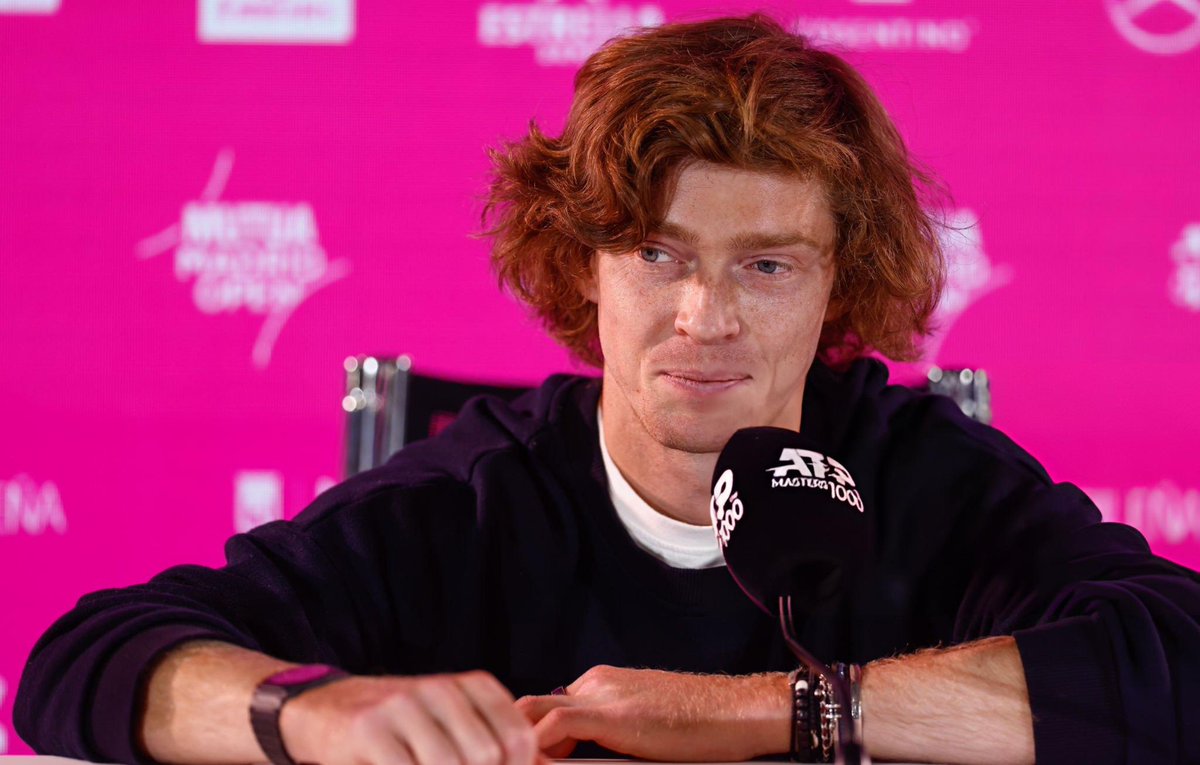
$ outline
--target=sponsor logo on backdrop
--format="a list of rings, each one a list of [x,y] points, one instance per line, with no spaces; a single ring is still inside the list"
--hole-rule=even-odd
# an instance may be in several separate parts
[[[1175,269],[1170,278],[1168,287],[1171,299],[1179,307],[1193,311],[1200,311],[1200,223],[1191,223],[1186,225],[1171,250],[1171,257],[1175,264]]]
[[[1128,43],[1143,51],[1158,55],[1174,55],[1188,52],[1200,46],[1200,0],[1104,0],[1105,7],[1116,30]]]
[[[28,475],[20,474],[6,481],[0,481],[0,536],[10,536],[22,533],[35,536],[50,532],[65,534],[67,530],[67,521],[58,487],[53,481],[37,482]]]
[[[1137,528],[1151,544],[1158,542],[1174,545],[1192,541],[1200,544],[1200,488],[1182,488],[1171,480],[1164,480],[1153,486],[1136,486],[1123,491],[1112,488],[1085,488],[1085,492],[1099,508],[1105,521],[1122,522]]]
[[[977,216],[971,209],[952,210],[939,229],[939,238],[947,264],[946,284],[938,307],[934,315],[935,331],[925,344],[925,358],[932,363],[936,363],[941,346],[954,324],[971,305],[987,294],[1009,283],[1012,279],[1012,268],[1006,265],[993,265],[984,248],[982,233]]]
[[[891,52],[928,51],[959,53],[967,51],[980,30],[979,22],[973,18],[941,16],[893,15],[841,15],[801,16],[793,23],[793,31],[804,36],[817,46],[849,51],[887,51]],[[887,6],[912,5],[911,0],[851,0],[851,4],[862,6]]]
[[[60,8],[61,0],[0,0],[0,14],[6,13],[11,14],[55,14]],[[0,754],[4,750],[0,748]]]
[[[610,3],[606,0],[590,0],[586,2],[560,3],[556,0],[518,3],[490,2],[480,5],[477,16],[477,42],[484,47],[532,47],[538,64],[547,66],[579,64],[608,40],[637,28],[661,26],[666,18],[660,5],[649,3]]]
[[[3,722],[3,718],[0,718],[0,755],[6,754],[8,750],[8,734]],[[7,691],[7,684],[4,677],[0,675],[0,708],[3,707]]]
[[[355,0],[198,0],[197,37],[203,43],[224,43],[345,44],[353,38],[355,29]]]
[[[243,533],[261,525],[284,518],[283,501],[283,478],[281,473],[274,471],[238,471],[234,477],[234,525],[237,533]]]
[[[269,522],[284,519],[284,478],[282,472],[269,470],[247,470],[235,472],[233,480],[234,490],[234,528],[239,534]],[[313,498],[317,497],[337,484],[335,478],[320,474],[313,483]]]
[[[314,483],[314,497],[318,496],[333,487],[337,484],[337,480],[330,476],[322,475],[317,478]]]
[[[206,315],[232,314],[240,310],[265,317],[251,351],[251,361],[259,370],[268,367],[275,342],[292,313],[313,294],[350,274],[348,259],[330,260],[321,244],[315,214],[310,204],[302,201],[233,201],[220,199],[233,167],[234,151],[225,149],[218,155],[210,179],[197,199],[184,203],[179,222],[141,241],[136,247],[139,259],[149,259],[166,252],[174,252],[174,278],[181,283],[191,282],[193,302],[198,311]]]

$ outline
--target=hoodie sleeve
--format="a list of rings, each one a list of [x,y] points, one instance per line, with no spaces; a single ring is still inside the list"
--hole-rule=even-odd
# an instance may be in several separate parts
[[[227,565],[217,569],[190,565],[171,568],[142,585],[87,594],[36,643],[23,673],[14,705],[14,727],[38,753],[109,762],[151,762],[139,748],[135,731],[144,684],[158,658],[185,641],[205,639],[224,641],[290,661],[331,663],[356,673],[404,673],[408,667],[429,666],[446,617],[435,606],[441,588],[452,587],[461,594],[474,576],[474,499],[470,487],[448,481],[401,491],[363,491],[361,481],[354,497],[343,486],[331,490],[295,521],[272,523],[231,538],[226,547]],[[456,550],[456,560],[438,563],[429,550]],[[393,582],[428,581],[428,588],[394,587]],[[435,510],[440,519],[436,527],[424,521]]]
[[[970,583],[957,622],[964,633],[1013,634],[1022,658],[1034,721],[1036,755],[1038,763],[1143,763],[1200,762],[1200,728],[1194,722],[1200,703],[1200,575],[1153,555],[1141,534],[1127,525],[1100,522],[1099,513],[1083,493],[1066,483],[1036,491],[1021,510],[1046,520],[1028,525],[1007,538],[1007,563],[982,566]]]
[[[954,615],[953,638],[956,643],[996,635],[1013,635],[1022,659],[1033,716],[1037,763],[1137,763],[1200,762],[1200,594],[1200,575],[1152,554],[1144,537],[1130,526],[1103,522],[1094,504],[1074,485],[1053,483],[1038,462],[997,431],[965,419],[950,403],[923,401],[911,425],[914,438],[904,443],[905,455],[897,461],[908,474],[930,476],[907,491],[908,507],[922,507],[921,535],[938,538],[930,547],[929,579],[956,583],[938,585]]]

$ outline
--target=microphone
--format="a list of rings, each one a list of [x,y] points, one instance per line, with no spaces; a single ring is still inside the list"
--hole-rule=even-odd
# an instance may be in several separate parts
[[[810,654],[796,639],[795,612],[808,613],[829,603],[854,584],[869,553],[869,529],[860,492],[851,474],[843,465],[799,432],[770,427],[757,427],[738,430],[722,450],[714,470],[710,514],[730,574],[749,598],[764,611],[779,618],[783,636],[797,659],[811,671],[825,677],[833,687],[842,720],[851,721],[848,683]],[[838,761],[848,763],[869,762],[852,723],[838,726]]]

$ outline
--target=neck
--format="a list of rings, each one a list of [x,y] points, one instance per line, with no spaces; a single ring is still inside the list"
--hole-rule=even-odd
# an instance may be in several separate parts
[[[711,477],[720,453],[690,453],[666,447],[653,439],[628,405],[613,400],[620,393],[613,390],[613,386],[603,386],[602,405],[605,445],[613,462],[637,494],[658,512],[671,518],[694,525],[711,525],[709,506]],[[618,433],[622,435],[615,438],[610,435]]]

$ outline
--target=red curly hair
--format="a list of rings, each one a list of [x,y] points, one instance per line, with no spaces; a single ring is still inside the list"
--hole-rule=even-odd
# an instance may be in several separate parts
[[[839,57],[814,48],[766,16],[758,15],[667,25],[610,42],[588,59],[576,76],[574,102],[561,138],[546,136],[532,122],[528,136],[491,152],[495,172],[483,216],[485,233],[493,237],[492,262],[502,284],[530,306],[553,336],[586,363],[603,366],[597,331],[597,308],[580,292],[595,250],[625,252],[639,246],[664,216],[680,167],[698,159],[745,169],[793,173],[820,179],[826,189],[836,224],[834,303],[842,308],[824,327],[818,350],[823,360],[837,366],[873,350],[898,361],[918,358],[918,340],[928,334],[944,281],[944,265],[935,225],[921,202],[936,187],[911,159],[899,134],[863,78]]]

